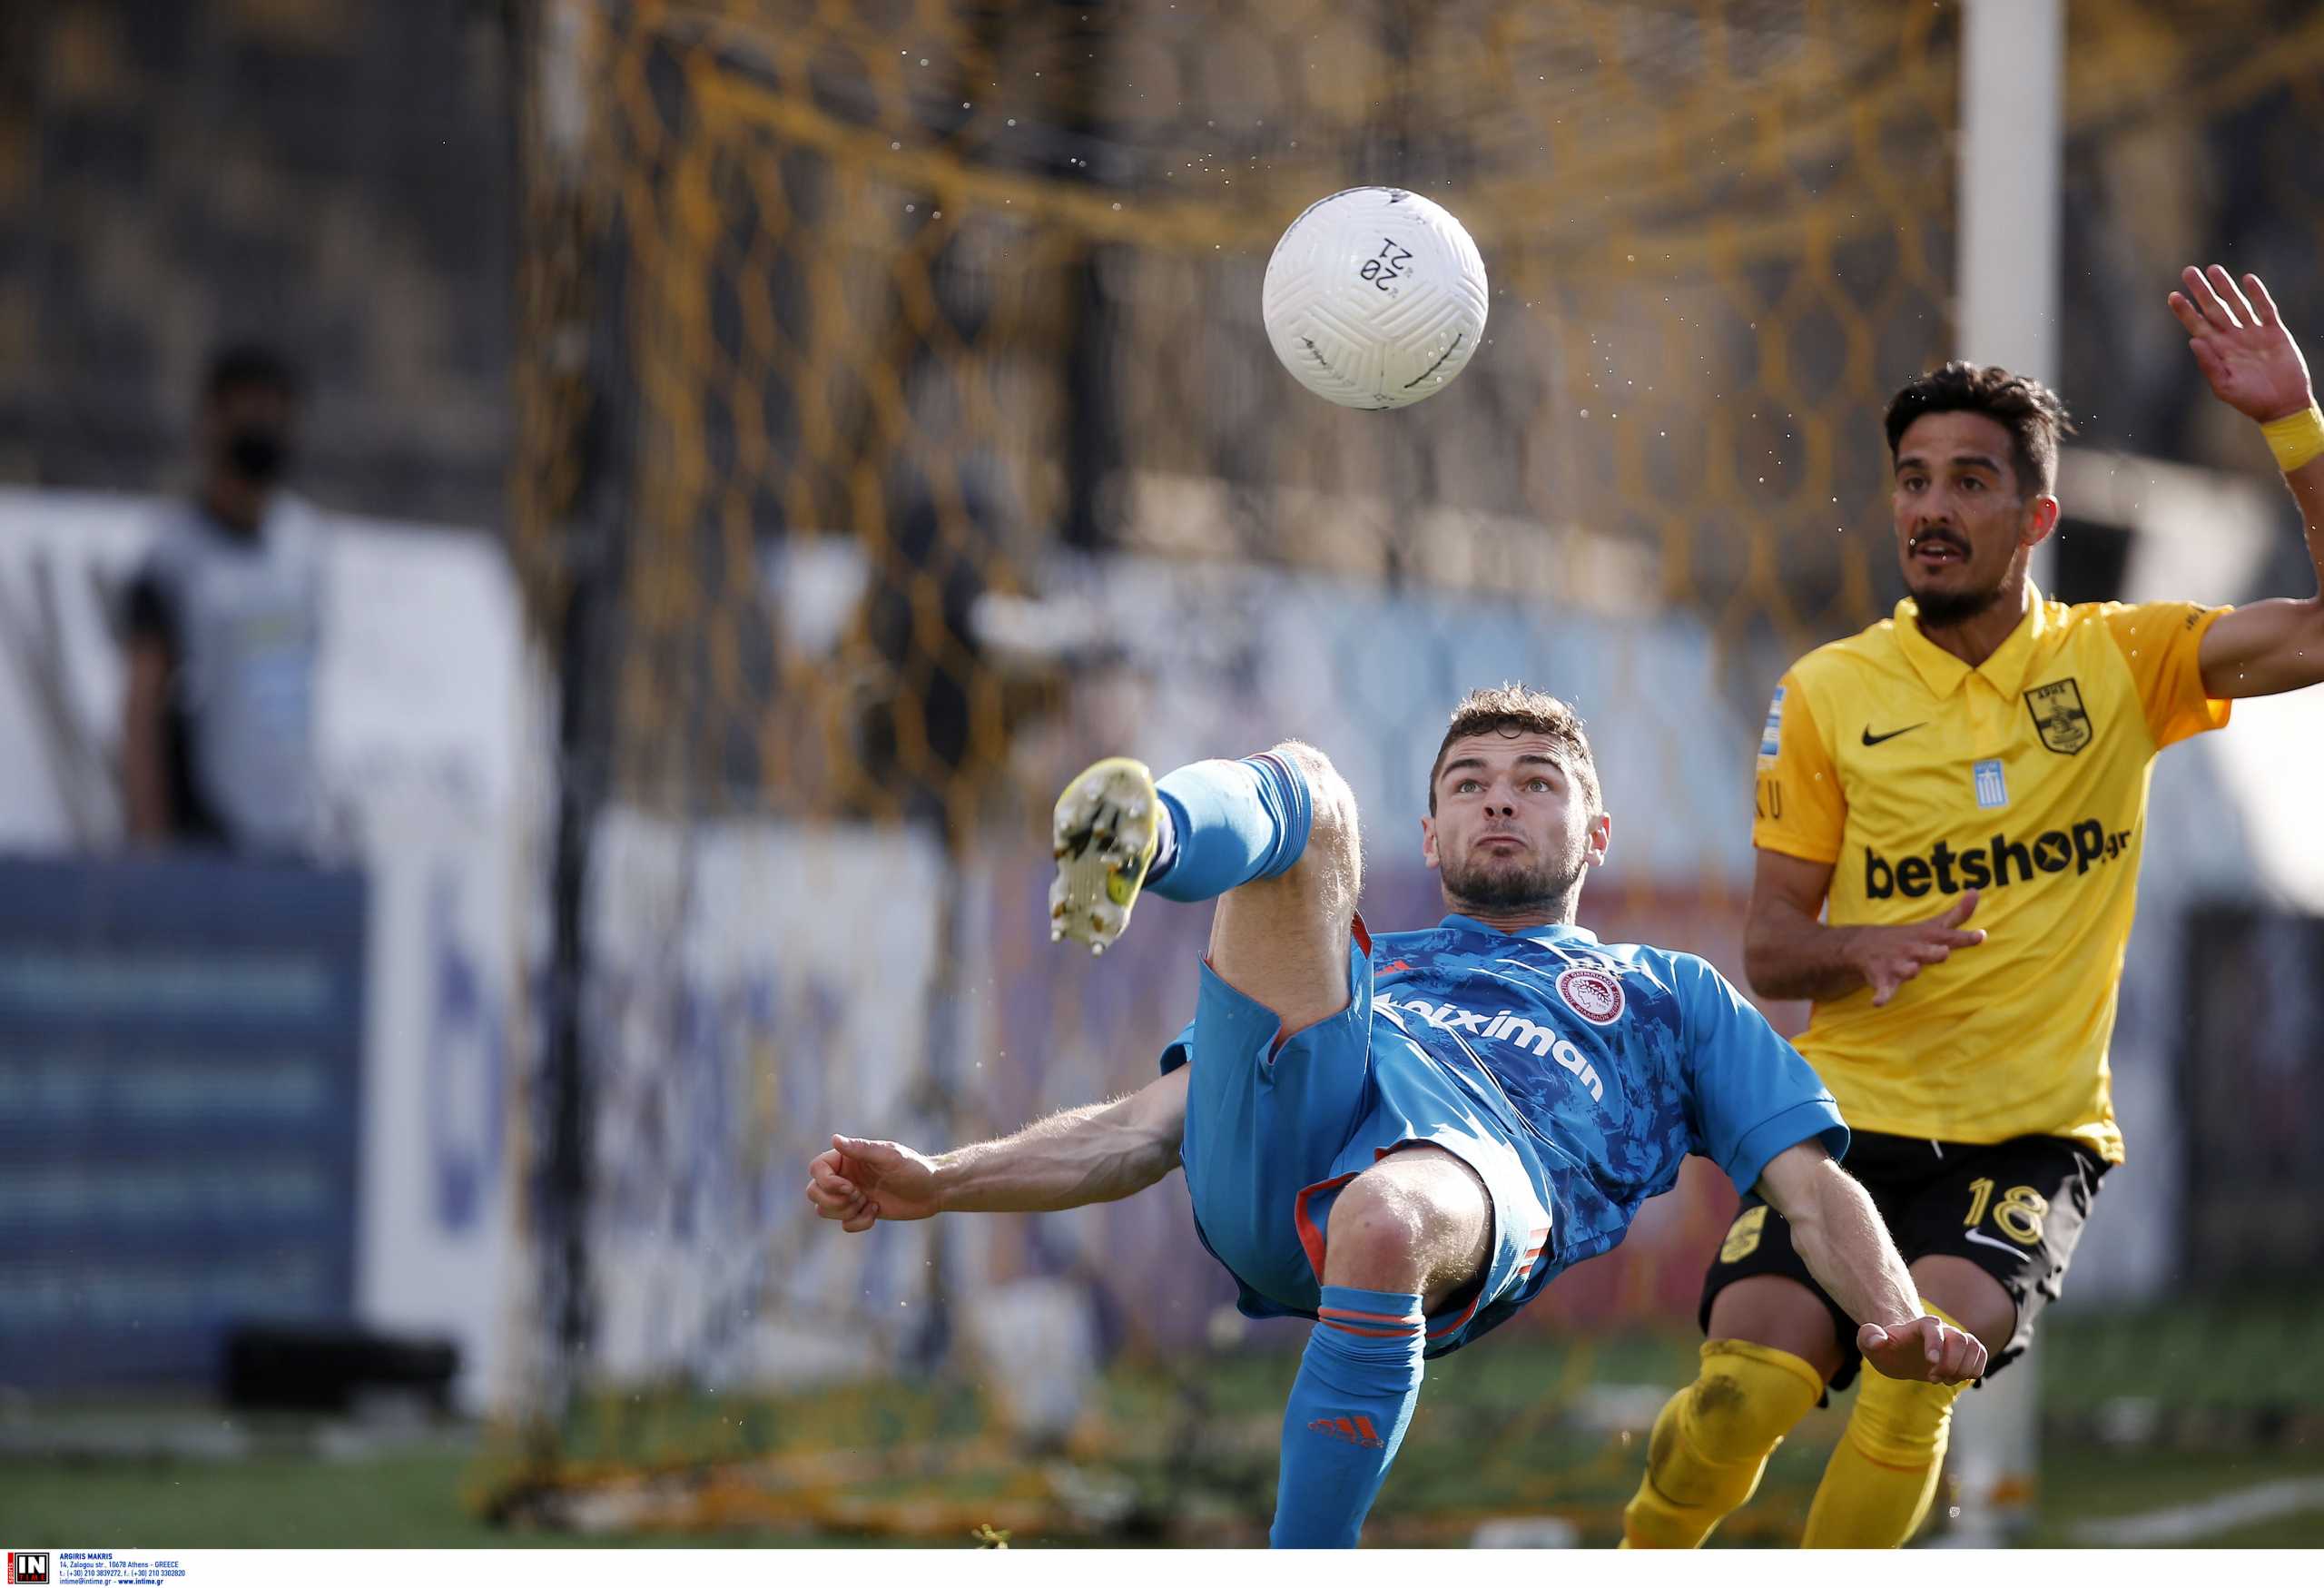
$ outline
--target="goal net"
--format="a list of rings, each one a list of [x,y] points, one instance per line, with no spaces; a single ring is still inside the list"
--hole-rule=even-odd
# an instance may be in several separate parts
[[[803,1165],[836,1129],[940,1149],[1142,1083],[1189,1006],[1206,912],[1150,906],[1118,952],[1093,964],[1047,942],[1045,813],[1064,779],[1096,755],[1128,751],[1160,766],[1299,736],[1330,753],[1363,804],[1374,925],[1435,919],[1416,823],[1443,713],[1467,686],[1519,677],[1574,700],[1590,722],[1615,824],[1614,856],[1583,904],[1601,936],[1696,949],[1737,973],[1754,738],[1773,677],[1799,649],[1875,617],[1892,600],[1878,411],[1896,382],[1948,350],[1956,39],[1949,9],[1768,0],[977,5],[934,0],[546,0],[527,53],[527,212],[515,543],[541,652],[563,684],[577,970],[570,1050],[543,1062],[529,1139],[536,1258],[553,1306],[535,1338],[538,1404],[686,1407],[563,1423],[566,1447],[635,1474],[710,1455],[774,1463],[734,1492],[687,1488],[678,1512],[907,1524],[779,1476],[784,1431],[715,1411],[757,1395],[822,1394],[826,1426],[870,1429],[876,1472],[947,1440],[1093,1441],[1134,1420],[1099,1387],[1044,1403],[1102,1368],[1202,1357],[1222,1384],[1287,1336],[1237,1332],[1175,1182],[1123,1203],[1039,1219],[940,1220],[850,1238],[807,1215]],[[1276,364],[1257,314],[1273,242],[1314,198],[1367,182],[1424,192],[1465,222],[1492,280],[1485,346],[1442,395],[1393,415],[1349,412],[1308,397]],[[1554,1323],[1600,1365],[1644,1324],[1683,1329],[1733,1193],[1692,1172],[1617,1253],[1569,1274],[1511,1333]],[[881,1421],[881,1387],[930,1376],[961,1388]],[[1010,1512],[990,1494],[908,1514],[937,1529]],[[1577,1368],[1526,1395],[1570,1410],[1594,1376]],[[1152,1499],[1081,1495],[1081,1514],[1120,1518]]]

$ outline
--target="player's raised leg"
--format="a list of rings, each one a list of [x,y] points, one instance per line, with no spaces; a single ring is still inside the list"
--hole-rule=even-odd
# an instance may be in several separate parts
[[[1349,1001],[1349,939],[1361,884],[1361,846],[1354,797],[1330,762],[1314,748],[1293,741],[1255,760],[1269,769],[1268,781],[1280,789],[1297,785],[1305,793],[1306,835],[1295,863],[1221,894],[1208,945],[1208,962],[1218,976],[1279,1015],[1285,1033],[1295,1032],[1344,1009]],[[1159,884],[1166,890],[1180,880],[1173,874]]]
[[[1236,989],[1275,1012],[1289,1032],[1344,1008],[1348,1001],[1347,943],[1360,879],[1360,851],[1354,797],[1327,759],[1307,745],[1290,742],[1241,761],[1211,760],[1182,766],[1156,782],[1141,764],[1119,757],[1099,762],[1073,780],[1057,804],[1052,830],[1059,870],[1051,899],[1053,934],[1087,942],[1099,952],[1120,934],[1141,892],[1185,902],[1220,899],[1208,956],[1212,970]]]
[[[1205,1239],[1250,1290],[1317,1317],[1286,1409],[1273,1543],[1281,1547],[1352,1547],[1399,1445],[1419,1390],[1429,1311],[1483,1272],[1494,1224],[1483,1181],[1447,1150],[1416,1146],[1342,1168],[1364,1110],[1371,1043],[1368,969],[1350,933],[1361,874],[1355,802],[1324,755],[1292,742],[1242,762],[1198,762],[1149,784],[1135,763],[1101,763],[1076,780],[1059,804],[1059,929],[1099,948],[1112,941],[1141,891],[1185,902],[1218,899],[1194,1023],[1183,1161]]]
[[[1476,1173],[1451,1152],[1420,1145],[1390,1154],[1343,1189],[1328,1217],[1319,1321],[1309,1337],[1285,1414],[1276,1511],[1269,1540],[1275,1547],[1353,1547],[1408,1425],[1423,1378],[1427,1317],[1482,1276],[1491,1254],[1492,1218],[1488,1192]]]

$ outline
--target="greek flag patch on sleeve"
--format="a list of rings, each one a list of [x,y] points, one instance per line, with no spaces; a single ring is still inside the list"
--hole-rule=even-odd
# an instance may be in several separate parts
[[[1786,686],[1778,686],[1774,692],[1766,718],[1758,751],[1759,759],[1763,764],[1773,763],[1778,753],[1782,715],[1786,694]]]

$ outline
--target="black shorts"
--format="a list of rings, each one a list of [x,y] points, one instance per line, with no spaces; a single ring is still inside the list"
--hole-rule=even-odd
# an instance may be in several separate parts
[[[1859,1132],[1853,1137],[1844,1166],[1869,1193],[1907,1265],[1932,1254],[1965,1258],[1995,1278],[2016,1304],[2016,1328],[2004,1348],[1990,1356],[1988,1377],[2024,1353],[2040,1309],[2061,1294],[2064,1273],[2107,1166],[2096,1153],[2063,1137],[2021,1137],[1986,1146]],[[1843,1389],[1856,1377],[1861,1358],[1854,1345],[1857,1326],[1817,1285],[1793,1248],[1787,1221],[1756,1195],[1748,1197],[1707,1273],[1699,1317],[1707,1333],[1714,1300],[1726,1285],[1758,1275],[1779,1275],[1805,1284],[1823,1300],[1832,1318],[1844,1361],[1831,1386]]]

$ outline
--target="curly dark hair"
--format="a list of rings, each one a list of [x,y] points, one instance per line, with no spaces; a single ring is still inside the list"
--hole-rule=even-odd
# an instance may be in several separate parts
[[[1428,792],[1430,814],[1436,813],[1436,785],[1451,745],[1462,738],[1496,733],[1510,736],[1531,733],[1547,736],[1559,749],[1570,777],[1582,788],[1591,812],[1603,809],[1593,755],[1580,715],[1569,703],[1517,683],[1504,683],[1497,686],[1473,689],[1456,705],[1431,769]]]
[[[1895,394],[1886,409],[1884,423],[1894,465],[1903,435],[1915,420],[1926,414],[1959,411],[1980,413],[2001,424],[2012,436],[2014,473],[2023,495],[2047,495],[2054,491],[2059,441],[2074,429],[2060,397],[2043,383],[2000,367],[1954,360],[1914,378]]]

